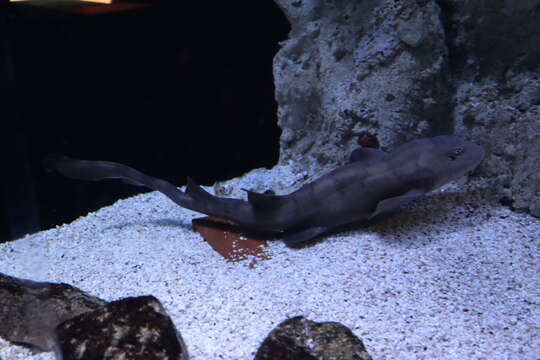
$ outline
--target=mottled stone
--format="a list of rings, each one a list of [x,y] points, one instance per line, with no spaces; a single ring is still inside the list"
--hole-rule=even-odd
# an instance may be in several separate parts
[[[54,330],[56,326],[65,320],[95,309],[106,304],[106,302],[96,297],[91,296],[76,288],[66,284],[58,284],[46,282],[38,282],[11,277],[0,273],[0,337],[13,342],[33,347],[37,351],[48,351],[53,349],[55,343]]]
[[[64,360],[101,359],[160,360],[188,360],[187,350],[181,336],[177,331],[172,321],[158,300],[152,296],[142,296],[122,299],[111,303],[95,311],[86,313],[66,321],[56,328],[56,333],[58,340],[57,356]]]
[[[284,360],[370,360],[372,359],[365,348],[361,340],[354,335],[350,329],[336,322],[326,322],[318,323],[307,319],[301,316],[297,316],[287,320],[278,325],[265,339],[255,355],[255,360],[273,360],[277,359]]]

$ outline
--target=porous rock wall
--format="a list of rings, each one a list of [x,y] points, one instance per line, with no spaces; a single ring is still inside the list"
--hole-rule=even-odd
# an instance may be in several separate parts
[[[384,149],[417,137],[452,133],[469,138],[485,147],[487,156],[477,174],[491,181],[500,196],[516,208],[540,216],[540,65],[540,0],[275,0],[291,24],[291,32],[273,61],[278,106],[279,125],[282,129],[280,165],[290,164],[314,177],[345,161],[356,144],[356,134],[365,131],[377,134]]]

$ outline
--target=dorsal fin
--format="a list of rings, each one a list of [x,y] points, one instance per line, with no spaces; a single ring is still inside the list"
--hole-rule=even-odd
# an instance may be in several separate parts
[[[362,162],[366,166],[379,162],[382,162],[388,159],[388,154],[384,151],[372,148],[363,147],[359,147],[352,152],[349,161],[352,162]]]
[[[263,194],[251,191],[246,189],[242,189],[247,193],[249,203],[253,204],[255,208],[271,210],[271,209],[275,209],[281,206],[286,199],[282,196],[270,194]]]

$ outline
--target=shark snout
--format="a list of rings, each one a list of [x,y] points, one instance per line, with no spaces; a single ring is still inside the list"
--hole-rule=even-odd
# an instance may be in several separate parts
[[[485,151],[483,147],[479,145],[472,143],[470,143],[470,161],[474,164],[473,169],[477,167],[484,158],[485,156]]]

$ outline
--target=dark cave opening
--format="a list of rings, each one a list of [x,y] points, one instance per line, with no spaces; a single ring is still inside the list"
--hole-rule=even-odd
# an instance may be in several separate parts
[[[178,185],[183,185],[188,174],[204,185],[237,176],[253,168],[273,166],[278,160],[280,131],[277,125],[277,105],[274,99],[272,60],[278,49],[278,42],[286,38],[290,25],[273,1],[257,2],[244,1],[210,6],[199,2],[183,3],[159,1],[113,11],[74,11],[73,2],[68,6],[59,1],[57,5],[44,7],[19,3],[2,3],[0,38],[2,45],[1,88],[3,129],[2,144],[3,167],[0,242],[68,222],[117,200],[148,190],[113,181],[94,183],[72,180],[44,171],[41,162],[48,153],[57,153],[79,158],[117,161]]]

